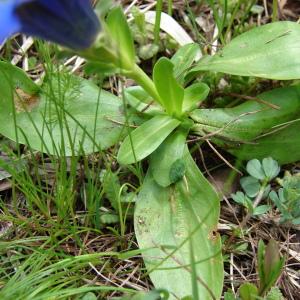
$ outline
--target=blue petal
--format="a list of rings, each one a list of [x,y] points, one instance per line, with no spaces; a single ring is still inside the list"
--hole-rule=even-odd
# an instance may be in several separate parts
[[[26,34],[31,35],[54,42],[73,49],[83,49],[87,48],[92,44],[100,29],[99,21],[92,8],[91,2],[88,0],[35,0],[18,5],[15,10],[15,14],[19,20],[21,25],[21,31]]]
[[[18,19],[14,14],[14,10],[16,5],[17,5],[17,1],[0,1],[0,46],[4,41],[4,40],[15,33],[16,33],[20,30],[21,26],[21,25]]]

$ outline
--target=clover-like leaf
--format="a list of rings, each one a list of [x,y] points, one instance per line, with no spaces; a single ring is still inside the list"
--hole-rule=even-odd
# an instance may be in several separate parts
[[[241,178],[240,182],[243,189],[247,195],[248,196],[252,198],[256,196],[258,194],[261,187],[261,185],[257,178],[255,178],[251,176],[249,176]]]
[[[280,166],[279,166],[277,161],[270,157],[269,157],[262,159],[262,166],[265,174],[268,179],[270,180],[274,178],[279,174],[280,170]]]
[[[265,214],[267,212],[271,209],[271,206],[269,205],[262,205],[255,207],[253,211],[253,215],[257,215],[255,216]]]
[[[235,194],[231,194],[231,197],[235,202],[244,206],[246,206],[246,201],[247,203],[246,198],[247,198],[245,194],[242,192],[239,191]]]
[[[249,174],[250,175],[255,178],[261,180],[265,179],[265,174],[261,164],[259,160],[257,159],[251,159],[247,164],[246,169]]]

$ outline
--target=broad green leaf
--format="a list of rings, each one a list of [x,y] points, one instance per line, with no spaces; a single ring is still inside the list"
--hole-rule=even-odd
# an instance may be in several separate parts
[[[151,172],[152,166],[147,174],[136,203],[135,220],[135,231],[139,246],[143,251],[144,260],[151,279],[156,288],[164,288],[170,292],[170,299],[179,299],[192,295],[192,271],[190,266],[191,246],[193,247],[193,254],[196,265],[197,281],[199,293],[199,299],[212,299],[211,292],[216,299],[220,299],[223,286],[223,269],[221,243],[219,235],[215,232],[219,216],[220,202],[215,191],[199,170],[189,153],[186,146],[184,156],[186,163],[186,170],[185,179],[165,189],[156,183]]]
[[[209,88],[206,84],[199,82],[194,84],[193,84],[185,89],[184,91],[183,110],[184,111],[190,111],[198,107],[199,104],[204,100],[205,100],[209,93]]]
[[[122,136],[124,129],[121,124],[126,122],[122,111],[122,102],[115,96],[105,91],[101,90],[90,81],[80,79],[79,77],[62,75],[58,78],[52,78],[42,85],[38,94],[28,94],[21,90],[17,90],[17,96],[15,90],[15,86],[3,76],[0,82],[0,89],[2,94],[0,98],[0,133],[14,141],[31,146],[33,149],[50,154],[57,155],[64,155],[69,156],[75,154],[82,154],[82,149],[86,154],[108,148],[116,143]],[[16,123],[14,123],[14,110]]]
[[[124,94],[127,102],[135,109],[140,112],[147,114],[154,115],[158,113],[162,113],[163,111],[162,107],[155,102],[152,98],[142,87],[138,86],[133,86],[126,89],[125,88]]]
[[[300,160],[300,122],[298,121],[293,124],[264,137],[258,138],[254,140],[253,144],[243,144],[232,146],[227,144],[226,150],[237,157],[243,160],[248,160],[254,157],[261,159],[271,154],[273,158],[277,160],[281,164],[285,164],[295,162]]]
[[[179,159],[182,159],[185,147],[186,138],[188,131],[179,128],[168,137],[150,157],[150,165],[153,177],[158,184],[164,187],[168,186],[172,183],[170,176],[170,170],[175,161]]]
[[[214,56],[200,60],[198,64],[191,72],[206,71],[213,71],[226,73],[235,75],[260,77],[281,80],[297,79],[300,78],[300,58],[299,54],[300,48],[300,25],[295,22],[283,21],[285,22],[276,22],[252,29],[247,32],[242,34],[234,39]]]
[[[160,145],[167,137],[181,122],[166,115],[158,115],[149,120],[133,131],[126,137],[119,150],[118,157],[119,163],[124,164],[131,164],[139,161],[151,154],[155,150],[160,146]]]
[[[85,63],[85,65],[84,70],[87,75],[102,74],[109,75],[113,75],[119,71],[116,67],[116,66],[111,63],[107,63],[92,61]]]
[[[34,94],[38,92],[40,87],[33,82],[24,72],[23,70],[7,62],[1,61],[0,62],[0,72],[1,78],[7,82],[12,82],[14,87],[22,89],[25,92],[29,94]],[[1,90],[1,95],[3,91],[4,90]]]
[[[163,105],[169,115],[181,116],[182,112],[182,106],[184,94],[184,90],[179,84],[174,77],[173,72],[174,64],[168,59],[162,56],[157,62],[154,67],[153,74],[153,78],[156,88],[161,99]]]
[[[134,44],[131,32],[126,19],[122,10],[121,7],[116,7],[107,15],[106,23],[109,29],[109,33],[112,40],[113,45],[111,45],[117,53],[118,58],[119,56],[118,66],[123,69],[131,69],[135,63],[135,53]]]
[[[257,287],[253,284],[249,283],[245,283],[241,285],[239,289],[239,293],[242,300],[256,300],[258,296],[258,291]]]
[[[208,133],[214,142],[236,156],[243,160],[249,160],[254,158],[262,159],[271,155],[275,159],[281,164],[296,161],[300,159],[300,137],[299,133],[300,127],[300,86],[291,86],[289,87],[276,89],[262,94],[257,97],[280,107],[280,109],[274,109],[263,104],[252,101],[248,101],[233,108],[219,109],[198,109],[189,114],[195,122],[195,126],[191,130],[200,135],[206,136]]]
[[[300,117],[300,85],[296,86],[275,89],[271,91],[263,93],[256,97],[272,105],[276,105],[279,109],[272,108],[266,104],[255,102],[257,101],[248,101],[232,108],[202,109],[194,110],[190,115],[195,122],[197,122],[193,128],[201,134],[214,133],[216,136],[223,137],[228,141],[232,140],[237,142],[250,141],[260,135],[273,130],[273,127],[298,118]],[[263,157],[266,157],[271,155],[276,159],[272,154],[272,151]],[[257,156],[253,155],[250,159]]]
[[[171,59],[172,64],[173,62],[174,68],[173,73],[176,79],[180,84],[184,84],[184,77],[186,73],[192,65],[200,52],[200,48],[198,44],[194,43],[191,43],[179,48],[179,49],[174,55]]]

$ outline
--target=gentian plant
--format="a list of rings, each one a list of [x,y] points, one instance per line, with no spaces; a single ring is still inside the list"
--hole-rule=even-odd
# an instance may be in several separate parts
[[[58,130],[53,115],[47,120],[51,106],[47,105],[47,82],[38,87],[19,69],[4,62],[0,62],[0,71],[5,75],[0,87],[4,94],[0,102],[6,116],[0,116],[0,132],[8,137],[50,154],[56,154],[63,142],[66,148],[65,155],[79,154],[82,149],[88,152],[107,148],[117,143],[122,136],[127,135],[121,145],[117,158],[121,165],[134,164],[148,157],[149,167],[136,202],[134,218],[136,236],[147,268],[155,287],[167,289],[170,293],[170,300],[191,296],[195,299],[221,299],[223,284],[222,244],[217,229],[220,205],[217,193],[198,168],[189,151],[186,140],[191,133],[199,143],[211,141],[242,159],[261,158],[270,155],[282,163],[300,159],[299,117],[300,113],[300,87],[296,85],[274,90],[258,95],[260,102],[248,101],[232,108],[198,109],[209,93],[209,87],[200,80],[204,71],[222,72],[235,75],[287,80],[300,78],[300,57],[298,53],[300,46],[300,25],[292,22],[278,22],[253,29],[234,39],[214,56],[205,56],[197,62],[199,47],[196,43],[184,46],[170,59],[162,56],[154,65],[152,79],[136,64],[134,43],[127,21],[120,7],[113,8],[100,25],[91,9],[90,1],[54,1],[1,1],[0,19],[1,40],[16,32],[23,32],[55,42],[70,49],[87,60],[95,72],[103,74],[120,74],[135,81],[137,85],[124,89],[123,93],[128,109],[110,93],[101,90],[100,100],[97,86],[85,80],[77,80],[76,88],[81,92],[76,96],[66,93],[66,105],[59,104],[66,117],[60,125],[64,128]],[[22,89],[27,93],[37,95],[39,101],[35,107],[14,113],[12,105],[7,105],[13,98],[15,88]],[[138,128],[131,130],[132,120],[127,113],[137,117]],[[9,123],[7,114],[15,115],[15,120]],[[286,147],[294,149],[286,154]],[[91,140],[98,144],[96,149]],[[15,83],[12,88],[9,80]],[[28,12],[33,12],[29,19]]]

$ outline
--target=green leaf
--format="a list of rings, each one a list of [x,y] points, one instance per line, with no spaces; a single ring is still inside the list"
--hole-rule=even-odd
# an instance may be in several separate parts
[[[157,62],[154,67],[153,74],[153,80],[164,107],[169,115],[181,116],[182,112],[182,106],[184,94],[184,90],[179,84],[174,77],[173,72],[174,64],[168,59],[162,56]]]
[[[257,287],[253,284],[249,283],[245,283],[241,285],[239,289],[239,293],[242,300],[256,300],[258,295],[258,291]]]
[[[33,82],[26,74],[23,70],[7,62],[1,61],[0,62],[0,70],[1,78],[2,78],[8,83],[13,83],[14,88],[19,88],[25,92],[32,95],[37,93],[39,91],[40,87]]]
[[[265,174],[263,170],[262,166],[259,160],[257,159],[253,159],[249,161],[246,166],[246,169],[249,174],[250,175],[255,178],[259,180],[263,180],[265,178]]]
[[[293,225],[300,225],[300,217],[296,217],[298,218],[291,219],[293,220],[291,221]]]
[[[104,17],[114,5],[113,0],[104,0],[96,3],[94,7],[95,13],[99,16]]]
[[[271,153],[273,158],[274,158],[281,164],[285,164],[295,162],[300,160],[300,122],[298,121],[288,126],[283,128],[269,135],[265,136],[255,139],[254,144],[242,144],[239,146],[228,147],[227,150],[232,154],[243,160],[247,160],[256,157],[262,159],[267,156]]]
[[[184,77],[186,73],[189,69],[191,67],[200,51],[199,45],[195,43],[191,43],[183,46],[179,48],[179,49],[174,55],[171,59],[172,64],[173,62],[174,68],[173,73],[176,79],[180,84],[184,84]]]
[[[116,47],[117,55],[119,58],[118,62],[118,66],[123,69],[131,69],[135,63],[135,53],[134,44],[131,32],[124,14],[121,7],[116,7],[107,15],[106,23],[109,29],[109,33],[113,43],[112,48]]]
[[[123,127],[121,124],[125,122],[122,106],[122,102],[115,96],[103,90],[91,82],[74,76],[58,75],[58,77],[53,76],[41,86],[38,94],[29,95],[20,90],[18,92],[18,97],[15,93],[15,87],[12,83],[7,81],[5,75],[0,82],[0,89],[2,94],[0,98],[0,133],[5,136],[19,143],[25,144],[36,150],[53,155],[65,155],[67,156],[81,154],[83,150],[86,154],[105,149],[115,144],[122,137]],[[14,122],[13,114],[16,109],[15,115],[16,125]]]
[[[105,196],[109,201],[111,205],[117,213],[118,211],[119,213],[119,194],[121,189],[121,185],[118,177],[116,173],[114,173],[110,170],[107,169],[101,173],[101,180],[103,191],[105,194]]]
[[[81,299],[82,300],[97,300],[97,298],[95,294],[91,292],[89,292],[85,294]]]
[[[138,49],[138,56],[143,60],[148,60],[153,57],[160,51],[160,47],[158,45],[154,44],[151,41],[151,43],[143,45],[140,45]]]
[[[269,157],[262,159],[262,166],[265,174],[268,179],[270,180],[274,178],[279,174],[280,170],[280,168],[277,162],[277,161],[270,157]]]
[[[205,100],[208,95],[210,90],[208,86],[203,83],[200,82],[193,84],[185,89],[184,92],[183,107],[183,111],[187,112],[193,110],[198,107],[199,104],[204,100]]]
[[[162,107],[155,102],[154,102],[152,98],[142,87],[138,86],[131,86],[133,87],[126,88],[124,92],[125,97],[127,102],[135,109],[140,112],[151,115],[156,115],[154,114],[162,113],[163,111]]]
[[[179,127],[177,130],[168,137],[150,157],[150,163],[152,174],[156,182],[161,186],[166,187],[175,182],[173,178],[170,177],[171,169],[173,165],[176,161],[181,159],[183,156],[187,134],[188,132]]]
[[[258,95],[257,98],[267,102],[265,104],[254,101],[247,101],[232,108],[202,109],[197,109],[190,113],[192,119],[197,122],[193,129],[200,134],[206,135],[208,132],[215,135],[214,141],[218,141],[221,145],[223,138],[226,148],[231,148],[228,142],[232,141],[232,149],[235,145],[237,150],[246,146],[248,151],[248,160],[254,157],[258,158],[249,148],[257,145],[259,136],[275,131],[272,139],[281,132],[279,125],[284,126],[285,123],[300,118],[300,85],[282,88],[276,89]],[[279,159],[273,155],[273,151],[282,151],[273,146],[271,150],[264,151],[264,156],[259,158],[263,158],[267,157],[272,153],[273,159]],[[268,103],[279,108],[280,109],[276,109],[268,105]],[[285,139],[289,137],[284,133]],[[300,137],[294,139],[300,141]],[[289,155],[295,155],[295,153],[289,153]],[[251,142],[251,144],[247,143],[244,142]],[[288,149],[285,146],[284,150]]]
[[[272,239],[271,239],[265,249],[264,265],[263,265],[265,277],[264,285],[260,285],[260,293],[261,295],[265,295],[268,291],[276,282],[280,275],[281,274],[284,263],[284,259],[280,257],[279,250],[277,242]]]
[[[133,97],[137,100],[134,101],[142,102],[143,104],[150,105],[153,100],[149,94],[140,86],[133,86],[126,88],[124,91],[126,99],[126,100],[130,100],[131,97]]]
[[[232,291],[228,292],[225,292],[224,295],[224,300],[237,300],[234,295]]]
[[[167,291],[160,289],[162,290],[156,290],[150,291],[146,293],[141,293],[140,296],[135,296],[131,299],[134,300],[165,300],[169,299],[169,295]]]
[[[184,159],[177,159],[171,166],[169,174],[170,181],[172,184],[177,182],[181,180],[182,180],[186,171],[186,168]]]
[[[253,215],[255,215],[255,216],[264,214],[269,211],[272,207],[269,205],[262,205],[255,207],[253,211]]]
[[[113,75],[119,71],[116,67],[116,66],[111,63],[107,63],[92,61],[85,63],[84,70],[87,75],[101,74],[109,75]]]
[[[276,206],[280,211],[283,210],[283,206],[279,197],[278,198],[278,194],[273,190],[272,190],[269,195],[270,199],[273,201]]]
[[[280,259],[279,250],[278,245],[275,240],[271,239],[268,244],[265,250],[265,257],[264,270],[267,278],[273,271],[273,270],[277,263]]]
[[[243,192],[238,191],[236,194],[231,194],[232,199],[237,203],[242,205],[246,207],[247,206],[246,202],[247,202],[246,198],[247,198]]]
[[[247,195],[248,196],[252,198],[256,196],[258,193],[261,187],[261,186],[258,180],[255,178],[251,176],[245,176],[247,177],[243,177],[240,179],[240,183],[243,189]]]
[[[116,300],[165,300],[169,299],[169,295],[167,291],[163,290],[151,290],[153,291],[145,292],[139,292],[132,296],[125,296],[120,298],[116,298]]]
[[[277,287],[272,287],[270,291],[267,295],[265,299],[268,300],[285,300],[285,299],[282,294],[279,288]]]
[[[126,137],[119,150],[118,157],[119,163],[124,164],[131,164],[139,161],[151,154],[155,150],[160,146],[160,145],[175,128],[179,126],[180,122],[177,120],[166,115],[158,115],[143,124],[132,132]]]
[[[295,22],[283,21],[285,22],[276,22],[252,29],[247,32],[242,34],[234,39],[219,52],[214,56],[200,60],[198,64],[191,72],[208,71],[214,71],[243,76],[253,76],[281,80],[297,79],[300,78],[300,55],[299,57],[300,43],[299,37],[300,33],[300,25]]]
[[[186,146],[184,155],[186,166],[185,179],[167,188],[160,187],[154,180],[150,170],[147,174],[136,203],[135,218],[135,231],[139,246],[143,251],[144,260],[151,279],[156,288],[166,288],[170,293],[170,299],[178,299],[192,295],[192,279],[190,263],[190,247],[193,247],[194,260],[196,264],[197,281],[199,293],[199,299],[212,299],[211,292],[216,299],[220,299],[223,286],[223,265],[221,253],[221,241],[219,235],[215,233],[219,216],[220,202],[215,191],[201,173],[189,153]]]
[[[120,222],[120,219],[118,215],[110,214],[108,213],[104,213],[100,215],[100,220],[102,224],[115,224]]]
[[[258,244],[257,255],[257,264],[259,279],[260,283],[260,287],[265,285],[266,281],[266,276],[264,267],[265,253],[266,246],[262,240],[259,240]]]

